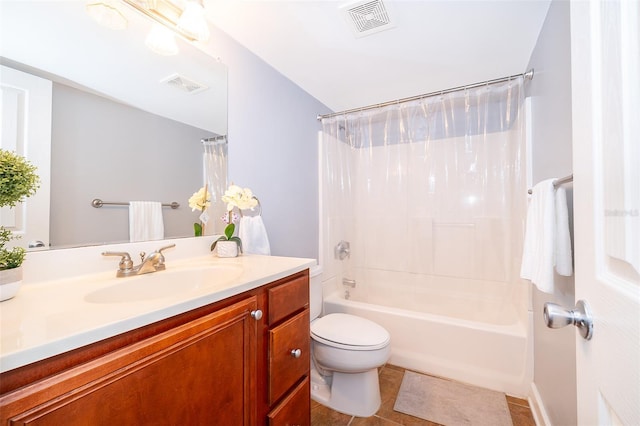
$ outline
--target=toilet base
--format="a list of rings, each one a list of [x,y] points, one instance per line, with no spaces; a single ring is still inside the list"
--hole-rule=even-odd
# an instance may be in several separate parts
[[[360,373],[349,373],[333,372],[330,377],[325,377],[319,374],[313,366],[311,372],[311,395],[312,399],[338,412],[359,417],[370,417],[378,411],[381,403],[378,372],[377,368]]]

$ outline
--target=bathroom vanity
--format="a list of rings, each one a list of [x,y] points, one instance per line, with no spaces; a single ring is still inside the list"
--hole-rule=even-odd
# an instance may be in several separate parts
[[[148,279],[127,282],[128,278],[96,284],[83,283],[83,297],[74,297],[78,305],[69,311],[69,330],[60,332],[61,324],[49,323],[38,338],[21,335],[24,331],[13,329],[18,323],[3,323],[3,371],[0,376],[0,424],[72,425],[133,424],[309,425],[310,421],[309,358],[309,259],[242,256],[233,261],[241,268],[223,285],[208,287],[204,282],[183,294],[123,303],[113,298],[113,286],[145,284],[164,273],[149,274]],[[47,287],[27,286],[17,298],[0,306],[3,321],[38,302],[30,299],[46,298],[50,286],[57,286],[58,291],[78,290],[78,282],[51,284]],[[179,280],[183,270],[193,282],[206,274],[208,262],[213,267],[218,259],[211,258],[191,266],[178,267],[171,279]],[[11,345],[16,336],[37,341],[33,346],[15,343],[14,354]],[[50,321],[57,316],[43,305],[41,314]],[[92,311],[105,322],[99,327],[88,315]],[[33,362],[7,369],[22,360],[32,358]],[[55,350],[76,345],[71,350]],[[139,314],[133,314],[132,304]],[[50,331],[53,338],[45,336]]]

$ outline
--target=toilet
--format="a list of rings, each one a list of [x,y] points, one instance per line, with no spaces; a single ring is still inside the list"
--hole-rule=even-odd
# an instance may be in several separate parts
[[[322,309],[322,290],[321,269],[317,268],[311,270],[310,279],[311,343],[311,395],[312,399],[336,411],[360,417],[370,417],[378,411],[381,401],[378,376],[378,368],[386,363],[390,354],[390,336],[387,330],[374,322],[367,319],[344,313],[333,313],[320,317]]]

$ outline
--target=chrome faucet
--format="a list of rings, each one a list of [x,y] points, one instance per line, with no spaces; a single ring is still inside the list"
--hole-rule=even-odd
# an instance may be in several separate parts
[[[121,256],[121,259],[119,263],[119,268],[116,275],[118,277],[124,277],[162,271],[166,269],[165,262],[165,258],[161,251],[170,248],[175,247],[175,244],[171,244],[151,253],[147,256],[145,252],[140,252],[141,262],[138,266],[133,266],[133,262],[128,252],[112,252],[108,251],[101,254],[104,256]]]

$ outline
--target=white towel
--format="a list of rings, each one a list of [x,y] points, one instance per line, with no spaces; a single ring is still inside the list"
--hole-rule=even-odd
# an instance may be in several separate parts
[[[162,206],[160,202],[148,201],[131,201],[129,207],[129,224],[130,242],[155,240],[164,239],[164,228],[162,212]]]
[[[568,212],[565,189],[561,188],[555,189],[553,185],[555,179],[548,179],[534,186],[531,199],[528,207],[523,255],[520,276],[532,281],[540,291],[547,293],[554,293],[554,266],[559,275],[572,276],[572,264],[571,245],[568,220]]]
[[[569,276],[573,275],[572,259],[571,240],[569,228],[568,208],[565,189],[561,187],[556,189],[555,201],[556,221],[556,233],[555,256],[555,269],[558,274],[564,276]]]
[[[255,254],[270,255],[270,246],[266,230],[261,216],[243,216],[240,221],[239,226],[239,238],[241,239],[242,243],[243,252],[249,254]]]

